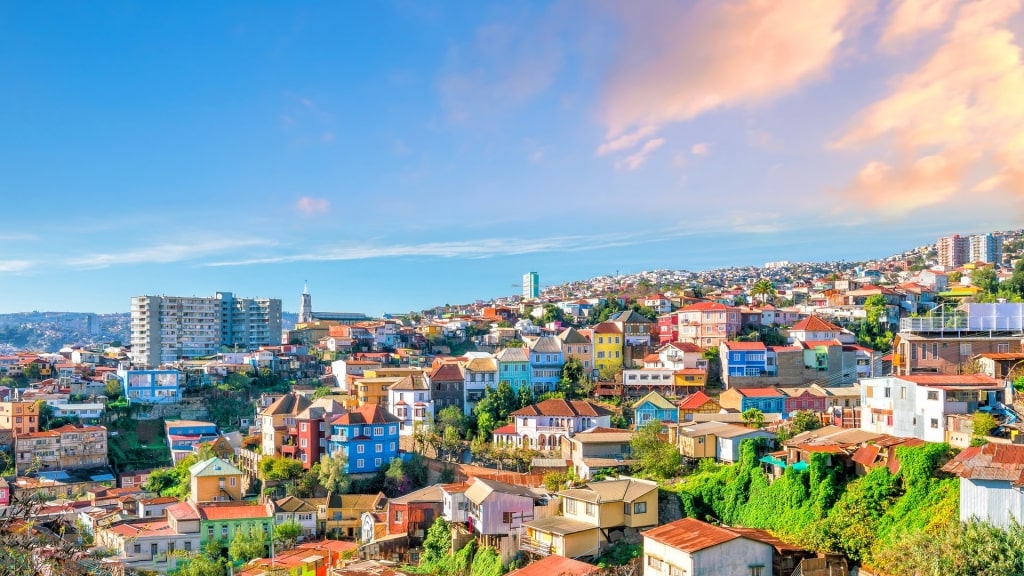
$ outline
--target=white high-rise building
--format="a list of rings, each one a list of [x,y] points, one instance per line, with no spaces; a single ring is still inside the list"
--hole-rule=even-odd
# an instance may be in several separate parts
[[[969,238],[956,235],[939,238],[936,244],[939,265],[946,267],[953,268],[963,265],[968,259],[970,248],[970,242]]]
[[[1002,236],[996,236],[991,233],[986,234],[969,236],[969,262],[998,263],[1002,261]]]
[[[142,367],[154,367],[180,359],[207,356],[219,353],[222,346],[251,350],[263,345],[279,345],[281,341],[281,303],[279,299],[236,299],[231,293],[221,292],[211,297],[139,296],[131,298],[131,358],[134,365]]]
[[[527,300],[539,298],[540,292],[539,276],[537,272],[529,272],[523,275],[522,289],[523,288],[522,298]]]

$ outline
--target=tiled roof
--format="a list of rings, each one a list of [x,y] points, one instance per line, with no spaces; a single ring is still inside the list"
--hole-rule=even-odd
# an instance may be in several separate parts
[[[729,351],[762,351],[766,350],[766,345],[762,342],[727,341],[723,344]]]
[[[498,428],[492,431],[492,434],[516,434],[516,428],[514,424],[509,424]]]
[[[716,302],[699,302],[681,309],[680,312],[705,311],[724,311],[731,308],[723,304]]]
[[[608,416],[612,415],[610,411],[587,400],[575,400],[569,401],[562,399],[549,399],[538,403],[522,408],[511,413],[512,416],[555,416],[570,417],[587,416],[591,417]]]
[[[738,533],[691,518],[684,518],[668,524],[643,532],[643,536],[681,551],[691,554],[707,548],[713,547],[740,537]]]
[[[176,532],[170,527],[166,519],[162,519],[143,522],[131,522],[109,527],[108,530],[125,538],[131,538],[133,539],[151,537],[176,536]]]
[[[273,516],[272,512],[268,509],[268,505],[258,504],[251,504],[247,502],[231,502],[233,503],[211,504],[200,505],[198,508],[201,520],[227,520],[250,519],[269,518]]]
[[[358,408],[335,417],[331,424],[351,425],[360,424],[380,424],[392,422],[399,422],[398,418],[382,409],[380,405],[374,404],[366,404]]]
[[[594,334],[622,334],[622,330],[619,326],[612,322],[603,322],[593,327]]]
[[[294,415],[300,413],[312,403],[307,397],[299,395],[293,392],[289,392],[273,403],[261,412],[261,415]]]
[[[183,502],[166,507],[165,511],[168,516],[174,516],[178,521],[199,520],[199,513],[193,505],[187,502]]]
[[[441,365],[430,374],[430,379],[433,381],[464,381],[464,377],[460,368],[456,363],[447,363]]]
[[[766,397],[783,397],[786,395],[775,388],[769,388],[734,388],[734,390],[742,396],[750,398],[759,397],[763,398]]]
[[[574,328],[568,328],[558,335],[558,337],[564,344],[587,344],[591,343],[589,339]]]
[[[698,409],[712,399],[703,392],[699,391],[685,397],[678,403],[678,407],[684,409]]]
[[[685,353],[701,353],[704,351],[701,347],[689,342],[673,342],[667,344],[659,349],[658,350],[659,353],[670,347]]]
[[[814,315],[812,315],[797,323],[790,328],[791,331],[799,331],[818,332],[829,331],[836,332],[841,331],[841,328]]]

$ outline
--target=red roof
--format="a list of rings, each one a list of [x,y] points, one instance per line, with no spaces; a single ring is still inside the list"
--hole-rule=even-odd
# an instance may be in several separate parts
[[[724,343],[728,350],[737,351],[741,350],[750,351],[752,350],[757,351],[763,351],[767,349],[763,342],[728,341]]]
[[[713,400],[702,391],[697,392],[689,395],[682,399],[678,404],[679,408],[684,409],[697,409]]]
[[[612,322],[603,322],[593,327],[593,332],[596,334],[622,334],[622,329],[618,325]]]
[[[768,387],[770,388],[734,388],[734,390],[742,396],[750,398],[753,397],[781,397],[785,395],[777,389]]]
[[[599,573],[599,567],[576,560],[556,555],[549,555],[538,561],[511,572],[506,576],[557,576],[570,574],[582,576]]]
[[[430,373],[429,377],[431,381],[463,381],[464,379],[461,371],[457,364],[450,364],[446,363],[441,365],[436,369]]]
[[[1012,444],[1001,444],[989,443],[979,447],[970,447],[965,449],[942,468],[943,471],[955,474],[963,478],[980,480],[1001,481],[1008,481],[1014,485],[1024,484],[1024,446]]]
[[[345,425],[372,424],[381,424],[389,422],[398,422],[398,418],[383,410],[380,405],[374,404],[366,404],[356,409],[342,414],[334,418],[331,423]]]
[[[259,504],[253,505],[246,502],[235,502],[227,504],[209,504],[199,506],[199,514],[203,520],[232,520],[245,519],[268,518],[272,517],[269,506]]]
[[[516,434],[516,428],[514,424],[509,424],[498,428],[492,431],[492,434]]]
[[[690,554],[739,538],[739,534],[724,528],[712,525],[693,518],[684,518],[665,525],[643,532],[642,535],[655,541]]]
[[[187,502],[182,502],[166,507],[165,511],[168,516],[174,516],[178,521],[193,520],[198,520],[199,516],[198,512],[194,506]]]
[[[825,347],[840,346],[843,344],[836,339],[832,339],[830,340],[809,340],[801,342],[808,348]]]
[[[562,399],[550,399],[522,408],[511,413],[512,416],[554,416],[571,417],[584,416],[595,417],[612,415],[610,411],[587,400],[575,400],[569,401]]]
[[[956,375],[938,374],[916,374],[916,375],[897,376],[896,378],[925,386],[957,386],[972,385],[1001,386],[998,381],[983,374]]]
[[[812,315],[807,318],[799,322],[790,328],[791,331],[804,331],[815,332],[830,331],[837,332],[842,330],[839,327],[816,316]]]
[[[716,302],[699,302],[681,309],[680,312],[701,311],[723,311],[732,307]]]
[[[683,352],[690,353],[701,353],[705,350],[698,345],[688,342],[671,342],[666,345],[677,349]]]

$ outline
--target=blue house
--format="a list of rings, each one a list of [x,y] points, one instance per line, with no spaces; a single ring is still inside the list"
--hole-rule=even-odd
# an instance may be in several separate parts
[[[337,416],[331,422],[331,433],[328,445],[328,454],[332,455],[339,450],[343,450],[347,458],[346,472],[350,474],[373,473],[389,465],[391,460],[398,457],[399,419],[376,404],[367,404],[357,409]]]
[[[172,460],[176,463],[193,452],[195,447],[201,444],[215,440],[219,436],[217,425],[211,422],[185,420],[165,421],[165,430],[172,456]]]
[[[529,353],[525,348],[506,348],[498,352],[495,357],[498,363],[498,383],[506,382],[517,392],[523,386],[532,386],[532,372]]]
[[[121,382],[124,395],[129,403],[160,404],[171,404],[179,402],[181,398],[180,385],[183,379],[181,373],[176,370],[160,370],[130,369],[123,365],[117,370],[117,375]]]
[[[722,366],[722,377],[726,388],[731,387],[730,378],[759,377],[774,375],[776,368],[770,358],[769,351],[763,342],[751,342],[725,341],[720,346],[720,358]]]
[[[664,423],[678,423],[679,410],[677,406],[656,392],[652,391],[637,401],[634,405],[635,427],[639,429],[651,421],[656,421]]]
[[[553,336],[544,336],[528,342],[528,350],[531,369],[531,378],[535,393],[539,394],[555,390],[561,377],[561,371],[565,362],[560,340]]]
[[[775,388],[731,388],[720,394],[719,403],[723,408],[734,409],[742,412],[754,407],[764,413],[772,413],[785,414],[786,394]]]

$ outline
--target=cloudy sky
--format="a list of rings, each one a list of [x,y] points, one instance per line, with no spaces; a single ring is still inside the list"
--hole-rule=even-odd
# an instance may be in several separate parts
[[[0,312],[31,310],[125,311],[136,294],[211,295],[218,290],[285,299],[285,310],[296,310],[303,282],[308,281],[317,310],[381,313],[515,293],[524,271],[536,270],[544,285],[619,271],[759,264],[769,260],[863,260],[931,242],[939,235],[1024,226],[1024,73],[1020,45],[1024,24],[1020,0],[781,0],[500,3],[397,0],[371,3],[6,3],[0,6],[0,192],[5,216],[0,231]]]

